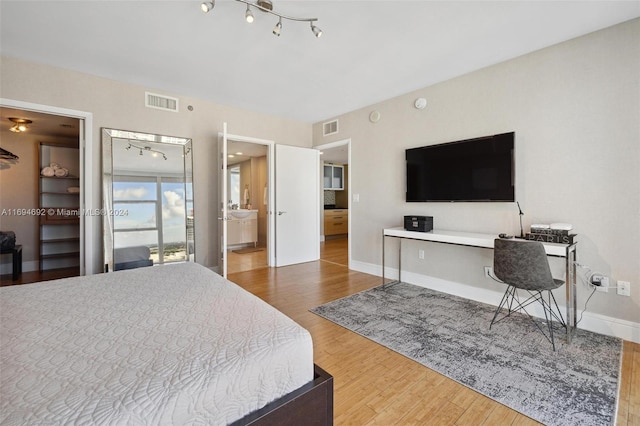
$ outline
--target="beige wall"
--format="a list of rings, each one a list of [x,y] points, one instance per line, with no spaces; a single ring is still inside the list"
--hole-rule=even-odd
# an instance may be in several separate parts
[[[314,124],[314,146],[351,137],[352,160],[350,166],[353,194],[359,194],[360,203],[352,203],[352,254],[355,264],[380,266],[381,260],[381,228],[401,226],[404,214],[432,215],[436,228],[489,233],[519,233],[518,210],[515,203],[409,203],[404,202],[405,180],[404,150],[408,148],[510,131],[516,131],[517,197],[523,209],[525,231],[531,223],[569,222],[579,235],[578,261],[615,279],[632,282],[632,297],[617,296],[612,289],[608,294],[596,293],[589,303],[587,311],[635,322],[640,322],[640,19],[631,21],[355,111],[339,117],[340,134],[322,138],[322,123]],[[404,247],[403,268],[416,273],[501,292],[505,287],[483,277],[483,266],[492,264],[492,251],[451,246],[407,243]],[[578,287],[578,306],[581,310],[591,291],[581,282]],[[416,110],[412,104],[418,96],[428,99],[426,110]],[[367,118],[373,109],[381,113],[381,120],[374,125]],[[562,262],[554,262],[554,271],[562,277]],[[426,250],[426,260],[418,260],[418,247]]]
[[[268,237],[267,232],[267,205],[264,203],[265,199],[265,190],[268,180],[268,168],[267,159],[266,155],[261,157],[252,157],[251,161],[252,165],[252,209],[258,209],[258,244],[261,246],[266,246]]]
[[[93,113],[93,139],[94,147],[92,163],[86,166],[93,175],[94,182],[90,206],[101,207],[100,175],[101,171],[100,127],[104,127],[192,138],[194,153],[194,185],[196,241],[196,261],[207,266],[215,266],[217,262],[218,235],[217,204],[218,191],[217,182],[217,134],[222,131],[222,123],[227,121],[229,133],[276,141],[280,144],[311,147],[311,124],[304,123],[169,93],[165,93],[154,88],[128,84],[90,75],[2,56],[0,64],[0,96],[3,98]],[[144,103],[145,90],[178,97],[181,111],[177,113],[145,108]],[[101,227],[94,230],[92,245],[100,255],[102,250]],[[193,106],[193,111],[186,110],[188,105]],[[101,259],[97,259],[97,265],[102,264]],[[187,73],[181,78],[190,78]]]
[[[239,164],[240,168],[240,177],[239,181],[240,189],[239,187],[240,203],[239,208],[247,208],[245,204],[245,189],[249,190],[249,197],[250,203],[253,196],[252,173],[252,160],[247,160]]]
[[[343,175],[343,191],[335,191],[335,195],[336,201],[335,203],[337,207],[348,208],[349,204],[349,188],[348,184],[349,180],[348,178],[349,170],[349,166],[346,164],[344,164]]]
[[[7,209],[38,209],[38,146],[39,136],[27,132],[19,134],[7,131],[1,133],[1,144],[2,148],[11,152],[19,157],[17,164],[2,164],[0,171],[0,211]],[[23,245],[23,262],[27,263],[25,271],[37,268],[38,255],[39,221],[37,216],[17,216],[6,212],[0,218],[0,231],[12,231],[16,233],[17,244]],[[2,255],[3,264],[11,265],[11,255]],[[11,269],[7,266],[5,273]]]

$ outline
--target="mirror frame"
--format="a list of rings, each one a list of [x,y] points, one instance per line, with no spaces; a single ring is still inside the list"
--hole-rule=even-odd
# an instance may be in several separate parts
[[[175,146],[182,146],[184,192],[185,196],[185,223],[186,261],[195,261],[196,250],[195,245],[195,216],[193,211],[190,215],[187,209],[190,201],[193,210],[195,210],[193,180],[193,152],[192,139],[154,134],[106,128],[101,128],[102,144],[102,167],[103,219],[103,251],[104,259],[103,264],[104,272],[114,272],[114,229],[113,212],[109,213],[113,205],[113,139],[126,139],[135,143],[151,142],[155,144],[165,144]],[[187,184],[191,185],[191,199],[187,199]]]

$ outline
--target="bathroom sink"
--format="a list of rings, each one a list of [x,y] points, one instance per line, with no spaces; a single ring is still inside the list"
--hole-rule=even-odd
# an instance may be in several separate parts
[[[251,213],[256,212],[258,211],[256,210],[237,209],[235,210],[229,210],[229,213],[236,218],[242,219],[248,217]]]

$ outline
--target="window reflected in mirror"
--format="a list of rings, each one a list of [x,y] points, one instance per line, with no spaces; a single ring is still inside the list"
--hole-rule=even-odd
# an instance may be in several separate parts
[[[104,220],[105,270],[109,271],[174,262],[194,261],[195,253],[194,216],[191,144],[191,139],[177,138],[108,129],[103,129],[103,184],[105,209],[114,213]]]

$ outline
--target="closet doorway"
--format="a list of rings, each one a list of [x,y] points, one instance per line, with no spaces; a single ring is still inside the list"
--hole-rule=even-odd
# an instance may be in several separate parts
[[[99,188],[93,188],[94,176],[91,171],[96,168],[93,159],[93,113],[53,106],[15,100],[0,97],[0,107],[18,109],[28,112],[48,114],[77,120],[78,124],[79,138],[80,185],[81,189],[79,196],[80,203],[79,207],[82,212],[91,209],[96,209],[100,208]],[[100,273],[101,255],[101,249],[94,236],[99,232],[101,217],[81,214],[80,221],[80,275]]]
[[[19,108],[2,106],[0,110],[0,136],[2,152],[0,167],[0,209],[2,213],[3,231],[13,231],[16,237],[16,247],[20,250],[18,274],[14,280],[12,255],[3,255],[0,272],[2,285],[19,284],[80,275],[84,273],[84,260],[82,227],[84,223],[80,214],[81,198],[81,178],[80,165],[82,161],[80,146],[83,123],[81,119]],[[25,129],[17,129],[16,121],[27,123]]]

